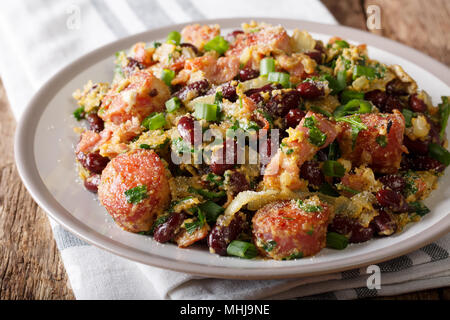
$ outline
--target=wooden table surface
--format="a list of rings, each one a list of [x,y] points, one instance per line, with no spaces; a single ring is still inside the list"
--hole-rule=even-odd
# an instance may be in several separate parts
[[[10,111],[6,94],[0,80],[0,137],[0,178],[0,299],[75,299],[71,289],[45,213],[34,202],[19,179],[13,160],[13,135],[15,127],[15,121]],[[372,1],[358,0],[339,1],[333,0],[322,1],[335,16],[340,24],[360,29],[366,30],[367,5],[378,5],[381,10],[381,30],[373,31],[383,36],[396,40],[419,50],[450,66],[450,0],[399,0],[395,1],[381,0]],[[395,296],[390,299],[450,299],[450,288],[441,288]]]

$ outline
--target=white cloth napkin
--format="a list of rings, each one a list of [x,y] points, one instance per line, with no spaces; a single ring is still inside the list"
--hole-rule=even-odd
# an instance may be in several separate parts
[[[225,1],[199,0],[129,0],[125,1],[83,0],[69,2],[52,0],[20,0],[2,3],[0,14],[0,73],[14,114],[18,120],[30,98],[43,83],[62,67],[86,52],[123,36],[166,25],[199,19],[250,16],[292,18],[335,24],[336,20],[318,0],[291,0],[274,1],[268,0],[229,0]],[[286,280],[252,281],[209,279],[147,266],[124,259],[87,244],[51,221],[53,232],[75,295],[79,299],[281,299],[294,298],[351,299],[379,295],[392,295],[413,291],[450,285],[450,261],[448,257],[450,249],[450,235],[415,252],[381,264],[382,281],[380,290],[371,290],[366,287],[367,276],[365,268],[321,276]]]

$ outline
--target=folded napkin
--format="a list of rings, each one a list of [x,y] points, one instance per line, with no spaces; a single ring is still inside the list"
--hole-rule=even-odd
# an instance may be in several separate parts
[[[52,0],[18,0],[3,4],[0,14],[0,34],[2,45],[0,52],[0,72],[13,112],[17,119],[36,90],[59,69],[90,50],[121,37],[153,28],[200,19],[250,16],[292,18],[335,24],[336,20],[319,1],[293,0],[274,1],[258,0],[232,0],[222,1],[200,0],[159,0],[155,1],[135,0],[120,1],[86,0],[67,2]],[[369,276],[364,268],[320,276],[295,279],[258,281],[209,279],[147,266],[113,255],[88,244],[73,235],[54,222],[50,221],[57,244],[75,295],[77,299],[290,299],[294,298],[317,299],[350,299],[381,295],[390,295],[450,285],[449,234],[417,251],[378,265],[382,271],[381,290],[368,289],[366,283]]]

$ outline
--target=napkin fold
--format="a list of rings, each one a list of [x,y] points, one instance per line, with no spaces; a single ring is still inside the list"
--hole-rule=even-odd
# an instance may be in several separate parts
[[[2,4],[0,14],[0,37],[2,45],[0,52],[0,72],[14,115],[18,119],[32,96],[54,73],[81,55],[118,38],[153,28],[200,19],[251,16],[301,19],[331,24],[338,23],[319,0],[284,0],[280,1],[256,0],[232,0],[222,1],[200,0],[156,0],[152,1],[136,0],[119,1],[93,0],[78,0],[70,2],[51,0],[16,0]],[[351,299],[382,295],[392,295],[450,285],[449,234],[417,251],[377,265],[382,270],[381,289],[367,289],[367,268],[362,268],[320,276],[280,280],[226,280],[205,278],[143,265],[114,255],[90,245],[75,236],[50,219],[54,236],[62,257],[72,288],[77,299],[315,299]]]

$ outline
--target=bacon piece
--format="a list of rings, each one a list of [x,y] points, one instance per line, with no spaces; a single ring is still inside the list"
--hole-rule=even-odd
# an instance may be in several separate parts
[[[272,158],[265,171],[263,180],[265,189],[272,189],[279,190],[284,189],[297,190],[306,188],[306,182],[300,179],[300,169],[304,162],[311,160],[319,150],[328,146],[337,137],[337,131],[335,125],[322,115],[312,112],[308,112],[295,129],[289,129],[289,137],[283,141],[286,145],[283,149],[279,149],[276,155]],[[316,120],[316,125],[320,131],[326,135],[326,139],[322,146],[316,146],[309,141],[309,128],[304,127],[305,119],[313,116]]]
[[[220,29],[219,25],[212,26],[195,24],[193,25],[188,25],[182,30],[181,34],[185,42],[190,43],[196,46],[200,50],[202,50],[204,46],[207,42],[220,34]]]
[[[193,72],[198,71],[202,71],[207,79],[211,82],[215,84],[219,84],[227,82],[233,79],[239,72],[239,59],[235,57],[223,57],[216,59],[213,55],[207,54],[203,56],[187,60],[185,64],[185,70],[189,70]]]

